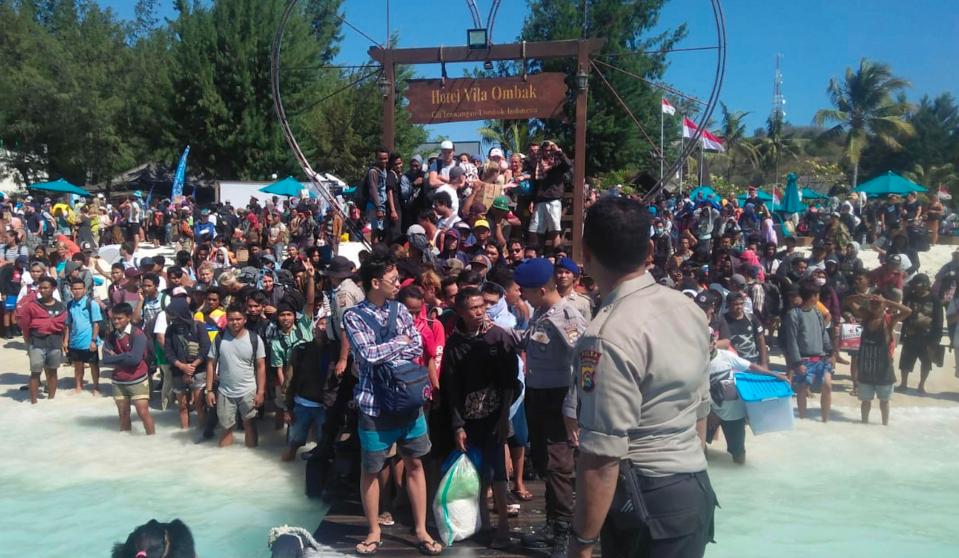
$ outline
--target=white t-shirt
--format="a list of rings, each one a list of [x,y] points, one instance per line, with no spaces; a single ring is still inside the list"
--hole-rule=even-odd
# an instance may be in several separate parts
[[[708,369],[710,385],[718,381],[727,384],[735,385],[735,373],[748,370],[751,363],[730,351],[722,350],[717,350],[717,354],[710,362]],[[743,419],[746,415],[745,405],[742,399],[726,400],[721,405],[717,406],[711,397],[711,405],[714,412],[723,420],[729,421]]]
[[[445,184],[435,189],[437,193],[442,192],[446,192],[450,196],[452,203],[452,210],[454,215],[459,215],[459,202],[458,195],[456,189],[451,186],[447,184]]]
[[[437,224],[439,230],[452,230],[458,222],[462,220],[455,212],[448,217],[440,219]]]

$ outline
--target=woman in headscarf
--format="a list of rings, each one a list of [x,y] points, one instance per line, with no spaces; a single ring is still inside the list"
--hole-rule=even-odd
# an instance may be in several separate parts
[[[184,296],[173,296],[165,309],[167,324],[164,340],[164,352],[172,370],[173,380],[173,390],[178,406],[181,430],[189,428],[189,404],[191,392],[196,402],[201,390],[206,385],[206,375],[205,360],[210,348],[210,338],[202,324],[195,321],[189,306],[188,298]],[[197,404],[198,419],[202,425],[203,404]]]

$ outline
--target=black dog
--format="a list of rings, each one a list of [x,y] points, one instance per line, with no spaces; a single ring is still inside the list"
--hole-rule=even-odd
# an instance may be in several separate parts
[[[115,543],[111,558],[196,558],[194,542],[190,529],[178,518],[169,523],[162,523],[152,520],[145,524],[138,527],[130,534],[125,543]]]

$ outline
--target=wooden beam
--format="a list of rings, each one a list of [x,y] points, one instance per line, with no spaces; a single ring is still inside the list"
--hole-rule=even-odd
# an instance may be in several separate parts
[[[453,63],[464,62],[478,62],[502,60],[520,60],[524,58],[524,43],[490,45],[487,49],[473,49],[463,46],[393,49],[388,53],[381,47],[371,47],[368,52],[370,57],[385,66],[384,60],[390,59],[394,64],[437,64],[443,62]],[[525,42],[525,59],[545,59],[578,57],[580,53],[580,40],[562,40],[558,41]],[[591,38],[582,41],[587,55],[598,53],[606,43],[606,38]]]
[[[582,265],[582,241],[585,210],[585,181],[587,108],[588,88],[577,91],[575,111],[575,148],[573,194],[573,221],[572,232],[573,260]],[[590,75],[589,46],[585,40],[578,42],[577,63],[577,74]]]

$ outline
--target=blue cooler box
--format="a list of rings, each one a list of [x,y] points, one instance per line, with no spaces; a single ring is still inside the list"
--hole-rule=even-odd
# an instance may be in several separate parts
[[[749,426],[754,435],[758,435],[771,432],[794,430],[794,418],[792,406],[792,398],[793,392],[789,383],[769,376],[744,372],[736,374],[736,384],[739,395],[745,404]]]

